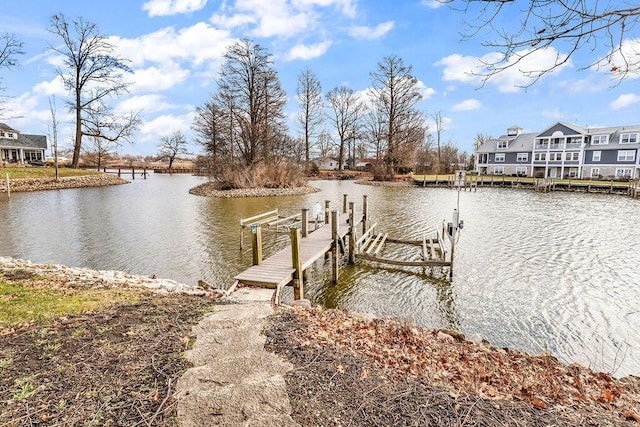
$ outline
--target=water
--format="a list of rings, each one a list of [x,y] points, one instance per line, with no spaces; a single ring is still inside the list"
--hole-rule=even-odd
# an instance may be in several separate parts
[[[477,192],[460,192],[460,212],[465,225],[456,248],[455,273],[452,281],[423,274],[427,270],[390,268],[361,262],[357,267],[342,266],[339,286],[328,286],[330,266],[320,260],[310,272],[306,293],[312,301],[328,306],[410,319],[424,326],[457,328],[476,341],[485,338],[498,347],[506,346],[530,352],[548,351],[566,362],[576,362],[617,375],[640,374],[640,274],[637,269],[640,264],[640,229],[637,225],[640,201],[620,196],[568,193],[536,193],[526,190],[480,188]],[[296,213],[301,207],[331,199],[333,208],[342,208],[342,195],[347,193],[360,212],[363,194],[368,196],[371,217],[379,223],[379,231],[396,238],[420,239],[424,232],[431,236],[444,220],[450,220],[458,193],[447,189],[370,187],[344,181],[320,181],[312,183],[323,191],[303,196],[241,199],[216,199],[190,195],[187,190],[205,179],[181,175],[153,175],[148,179],[113,187],[12,194],[11,200],[0,194],[0,254],[45,263],[57,263],[164,277],[195,285],[200,278],[225,288],[233,282],[232,277],[252,263],[250,250],[239,251],[239,219],[276,208],[286,213]],[[287,238],[265,235],[265,257],[286,243]],[[409,258],[406,247],[388,245],[384,256]]]

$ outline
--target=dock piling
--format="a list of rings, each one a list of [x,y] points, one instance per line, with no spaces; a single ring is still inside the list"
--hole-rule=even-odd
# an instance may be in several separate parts
[[[308,216],[309,208],[304,207],[306,208],[302,208],[301,220],[302,232],[302,238],[306,238],[308,234]]]
[[[291,246],[292,254],[292,266],[294,269],[293,276],[294,298],[296,300],[304,299],[304,282],[302,264],[300,252],[301,229],[297,226],[292,226],[290,229]]]
[[[356,235],[354,223],[355,211],[355,202],[349,202],[349,212],[348,210],[349,216],[349,247],[348,260],[350,264],[353,264],[355,259]]]
[[[347,213],[347,212],[348,194],[343,194],[343,209],[342,213]]]
[[[340,239],[338,227],[338,211],[334,209],[331,212],[331,233],[333,241],[331,253],[332,263],[332,284],[338,284],[339,267],[339,243]]]
[[[252,245],[253,265],[260,265],[262,262],[262,233],[260,224],[251,224],[252,238]]]

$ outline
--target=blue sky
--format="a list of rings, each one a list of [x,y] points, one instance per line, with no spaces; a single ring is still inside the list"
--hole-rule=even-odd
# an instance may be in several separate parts
[[[527,82],[516,68],[494,78],[483,86],[478,78],[469,74],[482,60],[494,56],[496,52],[482,46],[483,36],[461,42],[465,19],[474,18],[428,0],[111,0],[25,0],[21,1],[3,1],[0,32],[11,32],[24,42],[25,55],[20,56],[21,67],[16,70],[1,70],[8,110],[0,120],[24,133],[50,134],[49,97],[56,95],[61,144],[70,146],[73,119],[63,106],[65,92],[56,75],[55,65],[59,59],[47,52],[48,46],[60,42],[47,31],[52,14],[63,13],[69,18],[82,17],[97,24],[102,34],[109,36],[121,55],[131,60],[131,93],[114,100],[114,107],[121,111],[141,110],[142,125],[134,138],[135,144],[125,144],[118,152],[145,155],[156,154],[160,138],[180,129],[192,140],[191,127],[196,107],[204,103],[215,88],[215,80],[227,45],[241,38],[250,38],[273,54],[273,61],[289,99],[286,112],[290,119],[290,134],[300,134],[293,119],[297,108],[295,96],[298,75],[307,65],[318,76],[325,93],[343,83],[357,91],[365,91],[370,84],[369,74],[385,55],[397,55],[413,68],[414,75],[419,79],[424,98],[418,106],[428,115],[440,111],[446,127],[441,137],[470,152],[474,137],[479,133],[496,137],[505,133],[508,126],[519,125],[526,132],[540,131],[559,120],[587,127],[640,124],[640,84],[634,76],[617,85],[604,70],[580,69],[590,59],[584,50],[559,71],[546,76],[526,90],[516,87]],[[537,65],[546,63],[556,52],[546,51],[532,58]],[[517,21],[519,5],[510,9],[514,15],[501,17],[502,22]]]

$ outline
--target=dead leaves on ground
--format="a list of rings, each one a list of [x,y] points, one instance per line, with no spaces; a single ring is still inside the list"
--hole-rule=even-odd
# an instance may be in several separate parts
[[[526,401],[542,410],[552,407],[588,407],[598,411],[604,409],[624,419],[640,422],[640,378],[630,377],[620,380],[603,373],[596,373],[578,364],[567,365],[559,362],[550,354],[532,355],[508,349],[496,349],[488,345],[469,342],[461,335],[455,337],[438,330],[427,330],[396,319],[374,319],[334,310],[313,309],[294,311],[306,326],[301,333],[299,345],[334,346],[340,349],[367,356],[379,367],[388,369],[397,378],[406,375],[412,376],[429,385],[447,387],[457,392],[475,393],[486,399],[502,399]],[[338,365],[335,370],[338,375],[345,370]],[[365,379],[368,374],[364,370],[362,375]]]

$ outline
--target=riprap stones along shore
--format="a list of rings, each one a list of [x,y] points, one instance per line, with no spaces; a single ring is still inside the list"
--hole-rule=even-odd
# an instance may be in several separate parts
[[[10,188],[11,192],[24,192],[61,189],[73,188],[96,187],[125,184],[130,182],[113,174],[98,173],[100,174],[93,174],[69,177],[62,177],[57,181],[53,178],[28,178],[10,179]],[[6,180],[2,179],[0,182],[0,192],[7,192]]]
[[[42,277],[46,279],[61,281],[67,284],[99,288],[104,287],[133,287],[142,288],[160,293],[174,292],[195,295],[207,295],[206,291],[198,287],[180,283],[172,280],[132,274],[120,271],[102,270],[94,270],[86,268],[74,267],[57,264],[39,264],[24,260],[7,257],[0,257],[0,277],[7,275],[11,276],[18,272]]]
[[[298,195],[312,193],[320,191],[319,189],[310,186],[287,188],[250,188],[242,189],[220,190],[216,189],[217,183],[210,183],[208,182],[195,187],[188,191],[192,194],[202,196],[225,198],[263,197]]]

